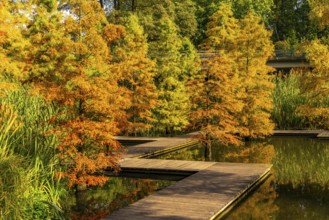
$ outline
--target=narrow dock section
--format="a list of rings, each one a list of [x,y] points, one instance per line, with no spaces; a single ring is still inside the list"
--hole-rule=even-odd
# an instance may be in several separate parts
[[[329,139],[329,131],[324,131],[320,133],[317,135],[317,138],[322,139]]]
[[[269,174],[271,165],[265,164],[250,164],[228,163],[206,162],[162,160],[126,159],[121,163],[122,168],[149,169],[187,171],[195,171],[196,173],[176,183],[125,208],[119,210],[104,219],[125,220],[135,219],[138,220],[158,219],[163,220],[189,219],[206,220],[211,219],[220,214],[232,203],[242,195],[253,185]]]
[[[126,137],[122,136],[116,137],[117,140],[122,141],[129,142],[133,143],[134,141],[138,143],[139,142],[143,142],[143,143],[135,145],[128,147],[128,151],[125,157],[130,158],[149,158],[153,157],[187,147],[199,143],[195,137],[200,133],[195,132],[194,133],[190,133],[186,135],[179,136],[173,137]],[[324,130],[274,130],[273,133],[274,136],[301,136],[316,137],[324,139],[329,139],[329,132]]]
[[[274,136],[301,136],[312,137],[322,139],[329,139],[329,131],[327,130],[274,130],[273,133]]]
[[[187,147],[199,143],[195,138],[196,133],[191,133],[189,134],[180,136],[172,137],[147,138],[139,137],[116,137],[116,140],[133,141],[133,140],[138,141],[145,141],[145,143],[139,144],[132,146],[128,147],[128,151],[125,157],[131,158],[136,157],[141,158],[145,158],[152,157],[173,151]]]
[[[322,134],[323,130],[274,130],[273,133],[274,136],[300,136],[317,137],[321,132]]]
[[[132,169],[138,170],[142,170],[149,171],[147,170],[172,171],[176,171],[197,172],[206,169],[211,166],[217,164],[217,162],[212,162],[194,161],[174,160],[170,160],[148,159],[144,159],[126,158],[120,163],[120,167],[125,170],[134,170]]]

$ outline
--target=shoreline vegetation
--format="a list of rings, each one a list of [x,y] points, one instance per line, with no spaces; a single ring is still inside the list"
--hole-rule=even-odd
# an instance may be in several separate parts
[[[119,171],[117,164],[127,150],[113,138],[118,135],[143,136],[173,136],[197,130],[205,134],[199,139],[208,145],[213,141],[219,141],[225,145],[241,144],[243,139],[261,138],[270,135],[273,129],[329,129],[329,101],[328,97],[329,73],[329,7],[318,0],[301,0],[297,5],[291,0],[283,6],[283,1],[238,1],[210,0],[206,5],[200,0],[124,0],[91,0],[87,1],[43,0],[15,1],[1,0],[0,6],[0,219],[60,219],[71,218],[62,212],[60,203],[70,192],[93,186],[103,186],[109,177],[93,174],[107,167]],[[293,69],[289,72],[274,74],[276,70],[266,66],[267,59],[273,55],[276,49],[294,51],[298,54],[305,54],[312,67],[311,69]],[[199,57],[198,50],[217,53],[205,59]],[[240,131],[240,137],[220,131]]]

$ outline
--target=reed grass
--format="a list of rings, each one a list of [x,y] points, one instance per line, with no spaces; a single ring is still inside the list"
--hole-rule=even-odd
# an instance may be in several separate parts
[[[274,121],[276,125],[276,129],[301,129],[305,128],[305,118],[298,114],[298,107],[302,106],[302,105],[306,104],[307,98],[306,100],[306,95],[301,93],[300,88],[300,77],[302,77],[298,73],[292,72],[288,75],[283,77],[278,77],[277,80],[276,87],[273,93],[273,105],[274,105],[271,117],[273,121]]]
[[[65,190],[54,177],[55,170],[58,170],[56,152],[57,138],[53,135],[49,135],[49,130],[52,126],[47,122],[56,112],[55,107],[44,102],[40,97],[29,95],[26,89],[21,88],[17,90],[12,90],[2,91],[2,95],[0,99],[0,190],[0,219],[63,219],[64,217],[60,208],[60,199],[66,192]]]

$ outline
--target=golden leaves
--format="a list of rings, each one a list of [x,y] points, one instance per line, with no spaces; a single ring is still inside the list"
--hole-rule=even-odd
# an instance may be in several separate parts
[[[234,134],[238,133],[241,137],[261,137],[270,134],[274,126],[269,118],[272,105],[272,101],[271,92],[274,85],[270,82],[269,69],[266,65],[267,58],[272,55],[274,47],[271,43],[270,38],[271,33],[265,29],[264,25],[259,23],[259,18],[249,12],[244,18],[239,20],[234,17],[229,4],[222,4],[220,9],[211,16],[207,32],[208,38],[202,46],[213,54],[202,64],[207,68],[196,79],[191,81],[193,109],[191,116],[194,128],[202,130],[210,139],[218,139],[223,143],[227,145],[231,143],[240,144],[239,138]]]
[[[112,24],[108,24],[104,27],[103,31],[103,35],[107,42],[110,43],[118,39],[119,38],[123,37],[125,34],[125,30],[123,26],[120,26]]]
[[[25,78],[23,83],[33,85],[33,93],[42,94],[48,102],[54,103],[59,111],[57,115],[49,120],[54,126],[53,133],[57,134],[60,142],[58,147],[60,160],[64,171],[61,175],[69,179],[70,185],[79,184],[95,185],[104,183],[107,178],[93,176],[96,171],[107,168],[117,168],[116,164],[124,151],[123,147],[112,138],[120,131],[120,123],[124,123],[126,115],[124,111],[130,103],[125,95],[125,88],[118,86],[118,79],[122,76],[120,68],[115,68],[111,62],[110,49],[110,44],[124,36],[126,30],[121,26],[107,23],[104,13],[96,0],[88,1],[71,0],[68,14],[64,15],[60,12],[55,10],[48,10],[44,4],[36,5],[38,13],[29,20],[24,31],[25,37],[29,40],[29,44],[24,50],[25,61],[23,70]]]
[[[310,15],[309,15],[311,19],[318,23],[318,25],[322,28],[324,28],[329,25],[329,6],[328,1],[324,0],[323,1],[319,0],[309,0],[310,8],[311,8]]]

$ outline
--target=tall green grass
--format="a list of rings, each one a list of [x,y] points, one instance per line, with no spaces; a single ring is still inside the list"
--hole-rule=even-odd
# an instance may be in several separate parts
[[[59,219],[63,218],[59,203],[60,197],[64,195],[66,191],[57,181],[54,177],[54,173],[58,169],[56,151],[57,140],[55,136],[48,133],[52,126],[47,122],[56,112],[54,107],[44,102],[40,97],[29,95],[26,89],[2,91],[2,95],[0,99],[0,200],[0,219]]]
[[[283,77],[278,77],[277,80],[276,87],[273,93],[273,103],[274,107],[273,109],[271,118],[275,123],[277,129],[301,129],[305,128],[305,119],[297,111],[299,106],[306,104],[306,96],[301,93],[300,88],[300,77],[303,77],[296,72],[291,72],[290,74]]]

